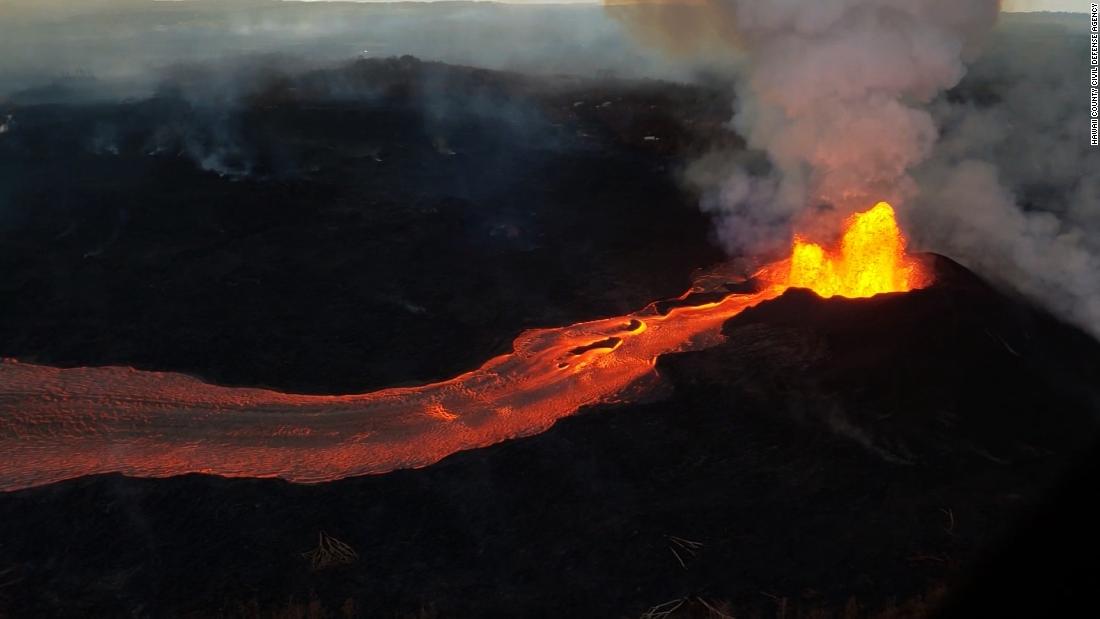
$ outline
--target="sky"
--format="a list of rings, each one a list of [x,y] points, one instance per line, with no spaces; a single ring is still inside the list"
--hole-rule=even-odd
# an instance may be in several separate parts
[[[1091,0],[1005,0],[1004,9],[1010,11],[1056,11],[1079,12],[1088,12]]]
[[[1004,9],[1008,11],[1055,11],[1078,12],[1088,12],[1091,0],[1004,0]],[[520,4],[571,3],[596,3],[603,0],[501,0],[507,2]],[[301,1],[329,1],[327,0],[297,0]],[[388,1],[386,0],[356,0],[360,1]]]
[[[1004,10],[1009,11],[1063,11],[1088,13],[1091,0],[1003,0]],[[519,4],[593,4],[602,2],[604,0],[495,0],[495,1]],[[406,1],[409,0],[289,0],[301,2],[321,2],[332,1],[373,2]],[[157,1],[183,1],[181,0],[153,0]],[[59,0],[52,0],[55,4]],[[6,0],[0,0],[1,4]],[[79,0],[71,0],[75,2]]]
[[[1008,11],[1053,11],[1076,12],[1088,12],[1091,0],[1004,0],[1004,9]],[[603,0],[496,0],[516,4],[553,4],[576,3],[580,4],[601,2]],[[399,0],[350,0],[351,1],[372,2],[401,1]],[[313,1],[317,2],[330,1],[349,1],[349,0],[294,0],[298,1]]]

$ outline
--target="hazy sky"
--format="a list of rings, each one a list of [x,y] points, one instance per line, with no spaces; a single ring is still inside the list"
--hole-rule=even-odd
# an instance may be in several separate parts
[[[1088,12],[1091,0],[1003,0],[1004,9],[1010,11],[1055,11]],[[520,4],[588,4],[601,2],[604,0],[496,0],[496,1]],[[399,1],[401,0],[290,0],[302,2],[346,1],[369,2],[378,2]],[[155,0],[159,1],[180,1],[178,0]]]
[[[1091,0],[1005,0],[1004,6],[1005,10],[1055,11],[1088,12]]]
[[[1088,12],[1091,0],[1003,0],[1005,10],[1014,11],[1057,11]],[[574,3],[597,3],[603,0],[496,0],[499,1],[520,4],[551,4]],[[395,0],[350,0],[364,2],[382,2]],[[295,0],[299,1],[349,1],[347,0]]]
[[[1011,11],[1057,11],[1088,12],[1091,0],[1004,0],[1004,9]],[[522,4],[537,3],[596,3],[603,0],[500,0],[507,2]],[[386,0],[357,0],[361,1],[388,1]],[[327,1],[325,0],[298,0],[302,1]]]

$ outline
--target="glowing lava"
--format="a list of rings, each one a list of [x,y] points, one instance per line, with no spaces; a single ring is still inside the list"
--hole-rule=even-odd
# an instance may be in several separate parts
[[[790,287],[809,288],[823,297],[842,296],[855,298],[890,292],[904,292],[923,285],[927,278],[920,263],[906,254],[906,241],[897,224],[893,208],[887,202],[880,202],[867,211],[854,214],[848,219],[838,252],[829,252],[819,245],[796,236],[793,246],[786,285]]]
[[[780,295],[789,286],[808,286],[823,295],[867,296],[876,292],[903,291],[918,285],[919,267],[904,254],[904,243],[888,205],[882,204],[851,218],[838,254],[829,254],[819,246],[797,241],[791,259],[765,267],[756,275],[761,285],[755,293],[727,294],[717,302],[680,306],[662,314],[655,304],[629,315],[587,322],[561,328],[526,331],[514,341],[514,352],[491,359],[477,369],[444,382],[344,396],[311,396],[211,385],[186,375],[113,367],[64,369],[0,360],[0,490],[12,490],[95,473],[116,472],[137,476],[158,477],[197,472],[229,476],[276,477],[302,482],[317,482],[430,464],[453,453],[539,432],[585,405],[624,399],[641,380],[652,376],[658,355],[708,347],[720,342],[722,323],[747,308]],[[680,301],[687,303],[690,293],[716,293],[732,278],[719,270],[702,275]]]

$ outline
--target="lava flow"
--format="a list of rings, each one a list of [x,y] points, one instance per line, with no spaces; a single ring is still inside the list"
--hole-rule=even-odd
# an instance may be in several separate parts
[[[142,371],[118,367],[61,369],[6,360],[0,363],[0,448],[6,459],[0,470],[0,490],[12,490],[90,474],[112,472],[151,477],[197,472],[228,476],[277,477],[299,482],[318,482],[434,463],[449,454],[543,431],[559,419],[586,405],[612,400],[640,379],[651,376],[658,355],[710,346],[720,341],[721,324],[744,309],[775,297],[791,286],[810,287],[822,295],[862,296],[913,289],[925,283],[919,264],[904,254],[904,241],[889,205],[882,203],[850,218],[839,251],[831,253],[797,238],[790,258],[759,270],[757,292],[727,295],[717,302],[687,306],[691,293],[714,292],[729,279],[719,271],[700,277],[678,306],[662,314],[655,303],[633,314],[553,329],[529,330],[515,339],[513,352],[493,358],[476,370],[439,383],[343,396],[304,396],[259,389],[220,387],[182,374]]]

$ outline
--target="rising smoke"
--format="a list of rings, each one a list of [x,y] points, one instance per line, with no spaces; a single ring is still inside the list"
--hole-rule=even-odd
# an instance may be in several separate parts
[[[838,220],[883,198],[898,206],[918,249],[942,252],[1040,301],[1066,317],[1100,335],[1100,181],[1086,171],[1100,169],[1100,153],[1087,148],[1080,76],[1087,75],[1084,22],[1067,16],[1025,20],[1011,16],[994,30],[1000,8],[998,0],[706,0],[688,5],[642,4],[607,7],[640,37],[676,54],[726,54],[740,86],[731,124],[749,142],[750,152],[713,153],[692,165],[687,178],[703,190],[702,206],[718,219],[720,237],[733,255],[765,255],[786,249],[794,230],[825,241],[839,229]],[[693,24],[707,24],[688,44],[669,42],[689,35]]]
[[[929,157],[938,135],[931,113],[919,107],[963,79],[965,59],[976,39],[994,23],[998,8],[996,0],[949,2],[938,0],[830,0],[808,3],[791,0],[712,0],[683,10],[709,14],[708,21],[724,20],[731,35],[728,44],[741,57],[736,66],[742,83],[732,123],[753,148],[765,152],[772,168],[765,175],[736,161],[703,203],[720,217],[724,240],[743,252],[766,253],[788,243],[792,225],[810,233],[838,228],[832,220],[883,199],[904,204],[917,193],[909,170]],[[643,10],[632,14],[634,23],[644,23],[646,32],[654,26]],[[696,174],[714,181],[715,170],[697,170]]]
[[[961,86],[929,107],[942,134],[931,158],[914,172],[922,190],[913,207],[913,229],[917,242],[961,259],[974,268],[1033,297],[1070,320],[1100,335],[1100,174],[1100,150],[1087,144],[1087,106],[1082,101],[1082,76],[1088,76],[1087,17],[1067,14],[1032,17],[1006,15]]]

